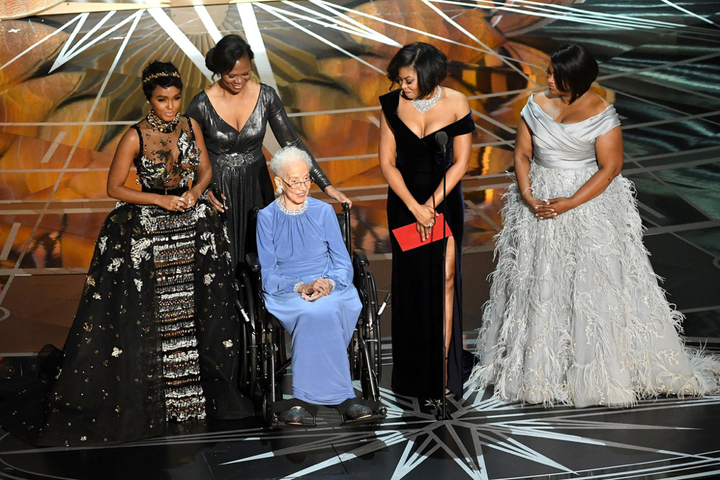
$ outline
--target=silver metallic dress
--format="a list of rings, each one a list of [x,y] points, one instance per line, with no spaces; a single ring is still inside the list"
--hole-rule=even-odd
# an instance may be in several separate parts
[[[650,264],[642,239],[643,228],[636,204],[633,184],[620,175],[597,197],[553,219],[540,220],[523,201],[516,183],[509,187],[502,213],[504,228],[496,238],[497,267],[492,276],[491,296],[484,309],[477,350],[480,363],[474,369],[469,386],[479,389],[494,384],[494,395],[502,400],[549,404],[559,403],[583,407],[592,405],[631,406],[640,399],[664,394],[697,395],[717,390],[720,365],[716,357],[703,355],[684,346],[678,334],[683,317],[667,301]],[[571,196],[598,170],[594,147],[596,138],[621,125],[613,106],[582,122],[562,125],[547,115],[531,97],[521,115],[532,132],[533,150],[530,178],[533,195],[540,199]]]

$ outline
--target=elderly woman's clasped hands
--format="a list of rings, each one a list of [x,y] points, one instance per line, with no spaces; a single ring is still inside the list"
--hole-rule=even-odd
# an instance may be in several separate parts
[[[329,295],[332,290],[332,283],[328,279],[322,278],[318,278],[318,279],[308,284],[304,284],[298,288],[298,293],[300,293],[302,298],[307,301],[314,301],[321,297]]]

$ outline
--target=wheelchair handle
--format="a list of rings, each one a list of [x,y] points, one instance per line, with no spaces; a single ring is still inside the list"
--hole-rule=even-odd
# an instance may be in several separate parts
[[[261,271],[261,266],[257,254],[253,252],[247,252],[246,255],[246,262],[249,268],[252,272],[256,273]]]
[[[388,304],[389,301],[391,296],[391,292],[388,292],[383,302],[377,312],[378,317],[381,316],[384,311],[384,310]]]

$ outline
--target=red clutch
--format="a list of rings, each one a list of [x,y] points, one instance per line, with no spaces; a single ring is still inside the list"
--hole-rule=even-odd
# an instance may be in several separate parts
[[[443,214],[439,214],[436,218],[436,221],[431,231],[430,237],[423,242],[416,228],[416,221],[410,224],[402,227],[391,230],[403,252],[422,246],[427,245],[435,241],[452,236],[452,232],[450,228],[444,220]],[[443,228],[445,233],[443,236]]]

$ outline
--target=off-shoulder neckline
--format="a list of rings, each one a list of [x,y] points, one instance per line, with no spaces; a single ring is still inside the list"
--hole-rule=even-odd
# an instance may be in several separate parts
[[[576,122],[567,123],[559,122],[542,109],[535,101],[534,98],[535,94],[532,94],[529,98],[529,102],[531,102],[548,118],[555,123],[559,125],[575,125],[583,123],[600,116],[606,113],[609,109],[613,108],[613,104],[609,104],[604,110],[599,113],[591,116],[583,120]]]
[[[389,93],[399,92],[397,94],[397,104],[395,107],[395,116],[405,128],[413,134],[417,139],[422,141],[460,122],[464,120],[468,117],[472,117],[472,111],[460,118],[436,130],[421,137],[416,134],[400,117],[398,113],[398,109],[400,97],[400,91],[399,89]]]

